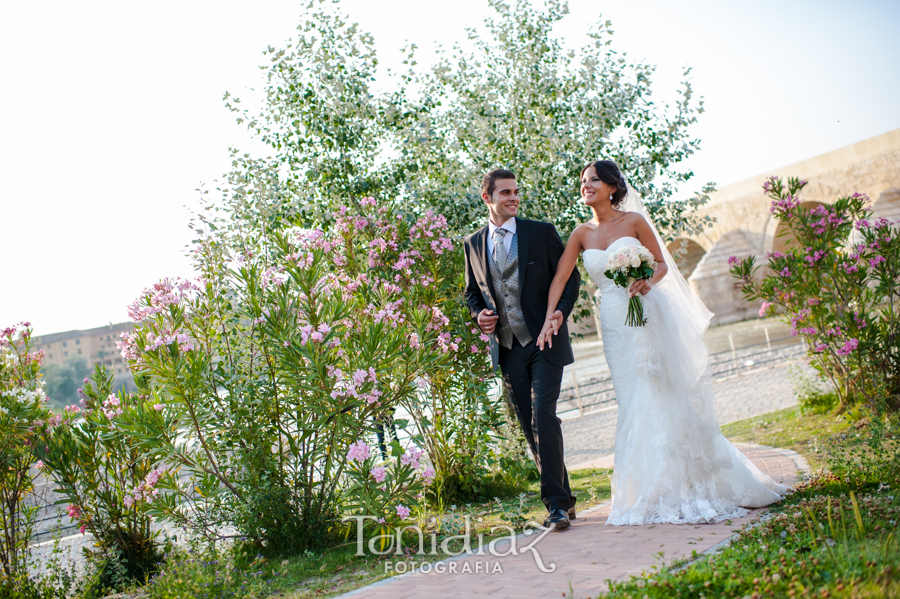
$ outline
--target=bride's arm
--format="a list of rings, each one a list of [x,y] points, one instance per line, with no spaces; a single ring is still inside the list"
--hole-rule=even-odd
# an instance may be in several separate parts
[[[657,283],[664,278],[668,270],[668,265],[664,262],[662,251],[649,223],[641,215],[635,215],[635,226],[636,236],[643,246],[647,248],[653,255],[657,263],[653,277],[649,280],[638,280],[633,283],[629,290],[630,295],[633,296],[639,293],[643,295],[650,291],[651,286]]]
[[[555,320],[551,318],[555,313],[568,281],[576,265],[578,257],[582,250],[583,227],[579,226],[573,231],[568,240],[564,251],[557,265],[556,272],[550,286],[544,327],[538,338],[538,344],[543,350],[543,343],[545,339],[549,342],[549,335],[545,334],[549,326],[555,336],[559,326]]]

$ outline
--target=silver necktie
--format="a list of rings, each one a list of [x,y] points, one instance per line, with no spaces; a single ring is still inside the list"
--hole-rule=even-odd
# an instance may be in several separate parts
[[[501,228],[496,228],[493,235],[494,243],[494,257],[501,271],[505,266],[507,258],[507,252],[504,241],[504,238],[507,231]]]

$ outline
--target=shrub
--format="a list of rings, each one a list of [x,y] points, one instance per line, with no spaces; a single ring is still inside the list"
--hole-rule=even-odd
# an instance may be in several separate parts
[[[775,218],[787,224],[795,239],[784,253],[771,253],[768,257],[768,275],[759,280],[755,257],[729,258],[730,270],[739,281],[736,285],[749,301],[764,301],[760,313],[779,312],[792,326],[792,335],[799,335],[805,340],[812,365],[832,383],[842,410],[859,399],[874,405],[884,399],[892,409],[900,408],[900,317],[896,308],[900,293],[900,227],[882,218],[872,224],[868,219],[867,197],[861,194],[840,198],[832,206],[800,207],[799,195],[807,182],[792,177],[786,183],[774,176],[763,187],[773,200],[772,209]]]
[[[33,587],[27,576],[29,544],[35,530],[39,508],[34,494],[35,483],[43,464],[37,461],[36,450],[43,433],[57,422],[45,405],[47,399],[39,376],[43,355],[42,351],[30,352],[31,328],[28,322],[0,330],[0,592],[24,592],[25,587]]]
[[[329,224],[319,229],[290,228],[206,238],[196,249],[200,281],[163,281],[145,291],[130,309],[137,329],[120,344],[151,404],[161,404],[162,410],[142,409],[121,425],[145,451],[165,456],[165,461],[189,475],[183,479],[167,478],[168,491],[153,506],[155,510],[214,538],[226,524],[236,527],[239,535],[277,551],[301,551],[331,542],[339,531],[339,494],[347,474],[349,445],[370,435],[376,422],[386,421],[399,406],[412,415],[414,440],[421,440],[436,471],[450,468],[435,437],[455,443],[461,433],[477,432],[485,411],[487,359],[485,342],[472,332],[461,299],[461,273],[451,271],[445,256],[460,250],[443,233],[443,218],[429,212],[417,218],[377,204],[367,197],[335,211]],[[433,413],[453,412],[450,424],[434,423]],[[472,406],[465,412],[454,406]]]
[[[157,533],[152,530],[151,506],[159,491],[159,481],[169,476],[160,461],[161,454],[136,445],[131,437],[124,433],[123,425],[140,418],[135,413],[155,411],[151,398],[121,391],[113,394],[114,376],[98,363],[91,380],[85,379],[80,405],[66,406],[64,418],[44,436],[40,453],[47,475],[56,485],[58,493],[65,497],[69,517],[79,525],[79,530],[93,535],[97,544],[88,554],[95,562],[98,588],[113,588],[113,578],[118,567],[130,580],[143,581],[151,573],[161,554]]]

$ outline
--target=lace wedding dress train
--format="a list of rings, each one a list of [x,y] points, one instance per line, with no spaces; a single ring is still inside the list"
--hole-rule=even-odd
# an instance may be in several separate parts
[[[584,266],[601,291],[600,317],[604,351],[614,385],[618,407],[611,511],[606,524],[689,523],[714,522],[745,515],[748,507],[761,507],[779,500],[787,490],[759,470],[721,434],[716,417],[707,350],[700,332],[662,281],[642,298],[646,326],[636,327],[625,326],[629,293],[616,285],[604,275],[608,255],[622,247],[642,245],[636,238],[619,238],[605,250],[590,249],[583,252]]]

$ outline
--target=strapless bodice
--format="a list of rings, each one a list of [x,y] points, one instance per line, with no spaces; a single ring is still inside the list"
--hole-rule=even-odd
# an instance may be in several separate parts
[[[607,260],[618,249],[632,245],[643,247],[641,243],[637,238],[627,236],[621,237],[612,242],[606,249],[585,249],[583,253],[583,259],[585,268],[601,292],[601,294],[607,293],[616,288],[615,282],[605,276]]]

